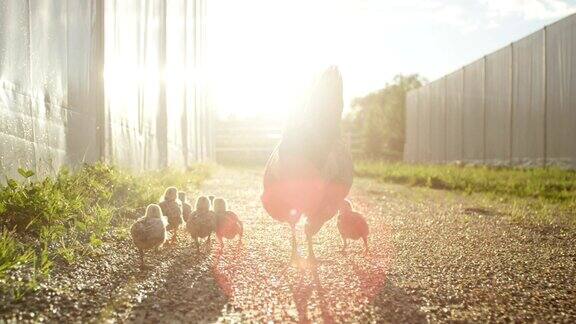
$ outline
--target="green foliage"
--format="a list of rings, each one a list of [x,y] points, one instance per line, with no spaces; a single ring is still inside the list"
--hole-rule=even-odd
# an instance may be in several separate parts
[[[73,264],[83,255],[100,249],[116,228],[125,228],[128,220],[136,218],[145,208],[147,204],[157,201],[166,186],[175,186],[182,188],[195,188],[210,175],[212,168],[207,165],[197,165],[186,171],[166,170],[146,172],[138,175],[101,163],[86,165],[75,172],[65,169],[61,170],[54,178],[49,178],[39,181],[31,181],[34,172],[21,168],[17,170],[24,180],[20,182],[13,179],[6,179],[6,186],[0,188],[0,287],[0,294],[5,293],[17,299],[27,292],[34,289],[41,278],[48,275],[55,264],[62,262],[66,264]],[[126,234],[126,230],[119,232]]]
[[[508,168],[481,166],[427,165],[412,165],[397,163],[390,163],[371,161],[362,161],[355,164],[355,171],[357,175],[367,177],[376,178],[384,182],[397,183],[412,186],[421,186],[430,188],[460,191],[468,194],[475,193],[481,193],[491,199],[526,207],[537,211],[544,217],[552,219],[558,219],[561,213],[571,219],[570,221],[576,221],[574,213],[576,209],[576,171],[553,168]],[[517,206],[516,210],[525,214],[526,210]]]
[[[353,110],[346,120],[348,129],[354,132],[361,133],[363,145],[362,151],[366,157],[397,160],[402,157],[405,138],[405,109],[406,93],[411,90],[419,87],[425,82],[419,75],[411,75],[407,76],[399,75],[394,78],[393,83],[387,85],[382,89],[369,94],[363,97],[355,98],[352,103]]]

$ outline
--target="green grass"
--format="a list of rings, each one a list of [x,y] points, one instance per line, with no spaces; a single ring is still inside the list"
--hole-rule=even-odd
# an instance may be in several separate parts
[[[48,275],[55,266],[73,264],[86,255],[96,255],[104,243],[114,237],[126,239],[128,235],[128,225],[143,212],[147,204],[158,201],[166,186],[174,186],[185,189],[196,188],[212,173],[212,166],[198,164],[186,171],[167,170],[146,172],[136,174],[101,163],[86,165],[74,172],[64,169],[54,177],[32,182],[33,171],[19,169],[22,179],[6,179],[6,185],[0,188],[0,294],[11,299],[18,299],[37,288],[39,282]]]
[[[358,176],[374,178],[384,182],[456,191],[468,194],[478,193],[489,199],[507,204],[510,208],[514,218],[525,220],[536,220],[537,222],[552,223],[559,221],[567,221],[572,224],[576,224],[574,212],[576,208],[576,172],[557,168],[508,168],[479,166],[423,165],[393,164],[374,161],[362,161],[355,164],[355,171]]]

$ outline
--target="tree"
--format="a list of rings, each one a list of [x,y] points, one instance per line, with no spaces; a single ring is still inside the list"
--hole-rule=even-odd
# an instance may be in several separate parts
[[[420,75],[415,74],[406,76],[397,74],[392,83],[388,84],[382,89],[371,93],[363,97],[355,98],[352,102],[352,113],[348,116],[346,125],[353,131],[357,131],[361,134],[363,141],[363,152],[366,157],[397,160],[401,158],[403,153],[405,138],[405,111],[406,93],[411,90],[421,86],[426,82]]]

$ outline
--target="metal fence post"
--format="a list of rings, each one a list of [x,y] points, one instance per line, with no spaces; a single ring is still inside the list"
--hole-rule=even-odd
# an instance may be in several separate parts
[[[465,67],[466,66],[462,67],[462,90],[461,111],[461,126],[460,124],[461,130],[461,147],[460,158],[462,162],[464,159],[464,146],[465,142],[464,137],[464,131],[465,109],[465,105],[466,97],[465,99],[466,81],[466,74]]]
[[[512,166],[513,164],[513,137],[514,131],[513,133],[514,121],[513,123],[514,117],[514,71],[515,73],[514,64],[514,44],[513,41],[510,45],[511,49],[510,62],[510,108],[509,132],[509,165]]]
[[[546,26],[543,29],[543,92],[544,90],[543,97],[543,102],[544,100],[543,106],[544,110],[543,117],[543,162],[542,160],[543,168],[547,166],[547,122],[548,98],[547,99],[548,94],[547,78],[547,32],[548,30]]]
[[[483,89],[482,94],[483,104],[482,102],[483,115],[482,120],[483,118],[482,133],[482,163],[486,165],[486,124],[487,120],[486,119],[486,105],[487,71],[487,56],[485,55],[482,60],[483,60]]]
[[[447,136],[448,131],[447,127],[448,123],[447,112],[448,92],[447,89],[448,85],[447,76],[444,76],[444,101],[443,105],[444,121],[444,158],[443,156],[444,163],[448,163],[448,156],[447,152],[448,148],[448,134]]]

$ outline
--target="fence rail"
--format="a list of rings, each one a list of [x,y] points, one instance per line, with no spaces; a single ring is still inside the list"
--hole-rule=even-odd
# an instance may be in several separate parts
[[[404,159],[409,162],[428,163],[447,163],[455,161],[479,164],[536,166],[558,165],[576,169],[576,36],[576,15],[572,15],[480,59],[449,75],[408,93],[406,110],[407,118]]]
[[[215,155],[218,162],[264,163],[272,152],[282,137],[282,126],[278,124],[271,125],[264,123],[250,123],[233,121],[227,122],[218,121],[214,130],[215,146]],[[363,137],[357,133],[345,133],[344,138],[347,142],[353,155],[360,155],[363,147]]]

